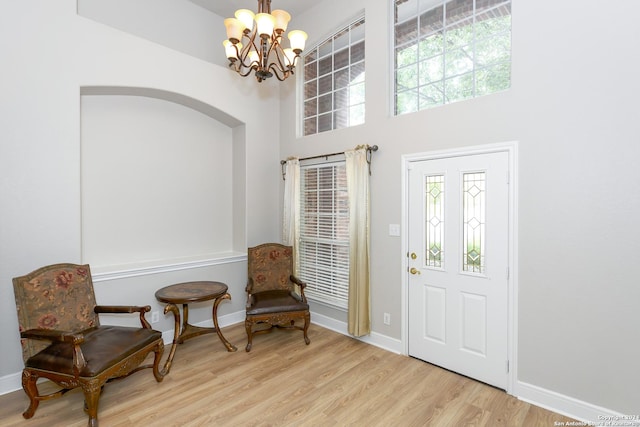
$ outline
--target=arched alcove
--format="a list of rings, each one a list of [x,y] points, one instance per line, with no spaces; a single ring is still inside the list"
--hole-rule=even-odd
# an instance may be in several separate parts
[[[81,162],[82,258],[99,274],[206,262],[243,253],[246,247],[245,212],[245,130],[242,122],[211,105],[183,95],[150,88],[118,87],[83,87],[81,91]]]

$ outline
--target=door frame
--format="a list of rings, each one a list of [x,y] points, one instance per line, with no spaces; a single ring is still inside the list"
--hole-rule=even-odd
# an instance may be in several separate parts
[[[401,230],[402,266],[401,295],[402,313],[401,336],[403,354],[408,356],[409,352],[408,331],[409,318],[408,301],[408,287],[409,279],[407,254],[409,253],[408,238],[409,211],[408,207],[409,197],[409,171],[413,163],[430,160],[502,152],[508,152],[509,181],[508,196],[508,258],[508,308],[507,343],[508,365],[507,393],[511,394],[515,392],[517,378],[518,306],[518,173],[518,141],[472,146],[402,155],[402,207]]]

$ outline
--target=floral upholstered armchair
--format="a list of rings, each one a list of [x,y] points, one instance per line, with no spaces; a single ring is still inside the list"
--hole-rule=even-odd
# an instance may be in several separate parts
[[[273,327],[302,330],[305,342],[309,345],[308,330],[310,319],[309,305],[304,294],[305,284],[293,275],[293,253],[291,247],[275,243],[267,243],[248,249],[248,274],[246,314],[245,326],[248,339],[246,349],[247,353],[251,350],[253,334],[270,332]],[[302,321],[302,325],[295,325],[297,320]],[[300,290],[299,295],[296,291],[296,284]]]
[[[98,403],[102,387],[108,380],[124,377],[143,368],[152,368],[156,381],[162,381],[166,371],[160,371],[159,364],[164,348],[161,332],[152,329],[143,315],[150,310],[150,306],[100,306],[96,304],[89,265],[57,264],[41,268],[27,275],[14,278],[13,283],[25,366],[22,375],[22,385],[30,401],[30,406],[22,415],[26,418],[32,418],[40,401],[61,396],[69,390],[80,386],[85,396],[85,410],[89,417],[88,426],[97,426]],[[101,326],[98,313],[139,313],[141,327]],[[41,396],[37,383],[39,378],[46,378],[63,388],[56,392]],[[155,353],[153,365],[140,366],[150,352]]]

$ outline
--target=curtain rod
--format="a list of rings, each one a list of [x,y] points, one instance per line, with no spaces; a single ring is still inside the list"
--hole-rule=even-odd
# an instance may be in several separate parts
[[[346,153],[344,152],[338,152],[327,154],[318,155],[301,158],[299,158],[300,161],[321,158],[325,158],[327,161],[329,157],[340,155],[344,155]],[[369,166],[369,174],[371,174],[371,153],[378,151],[378,145],[375,145],[367,147],[367,162]],[[282,169],[282,175],[284,181],[285,179],[286,173],[284,165],[286,164],[287,160],[281,160],[280,162]]]

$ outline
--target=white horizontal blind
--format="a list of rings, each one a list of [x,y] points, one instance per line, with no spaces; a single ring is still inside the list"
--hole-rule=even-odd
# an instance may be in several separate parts
[[[349,268],[349,215],[345,161],[343,161],[316,165],[301,166],[301,198],[300,239],[298,247],[299,277],[308,284],[305,293],[309,298],[346,309],[348,298]]]

